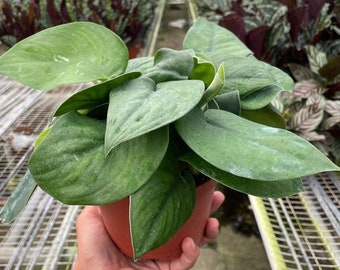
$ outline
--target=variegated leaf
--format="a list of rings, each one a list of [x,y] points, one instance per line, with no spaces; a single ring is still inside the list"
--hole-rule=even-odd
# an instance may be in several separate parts
[[[273,25],[274,25],[279,21],[281,21],[281,23],[285,20],[287,12],[287,6],[283,5],[274,5],[272,8],[270,13],[265,13],[270,16],[269,17],[268,24],[272,26]],[[285,33],[289,32],[289,27],[287,30],[287,27]],[[264,7],[268,5],[269,4],[266,4],[262,6]],[[272,2],[272,4],[276,4],[278,3]]]
[[[334,84],[340,83],[340,75],[337,75],[332,81],[333,85]]]
[[[321,86],[319,86],[315,89],[316,93],[321,95],[325,93],[327,90],[328,89],[324,87],[320,85]]]
[[[327,64],[328,61],[326,53],[323,52],[317,49],[315,46],[311,45],[306,45],[305,48],[307,52],[307,55],[309,63],[310,68],[313,72],[318,73],[319,69],[326,64]]]
[[[337,77],[340,78],[340,55],[338,55],[334,57],[330,57],[330,58],[326,64],[319,69],[319,74],[329,81],[330,82],[337,80]]]
[[[267,38],[268,38],[267,43],[268,41],[268,47],[273,47],[278,45],[283,40],[285,35],[289,32],[290,27],[287,21],[285,20],[279,20],[281,21],[276,21],[272,26],[270,33]]]
[[[330,10],[329,5],[325,4],[324,4],[319,12],[319,17],[317,21],[317,28],[320,32],[325,29],[331,26],[332,22],[332,19],[334,15],[331,13],[330,15]]]
[[[334,100],[327,100],[325,106],[325,111],[331,115],[339,115],[340,113],[340,100],[332,101]]]
[[[323,116],[324,113],[323,108],[317,107],[313,105],[312,106],[304,107],[299,111],[295,114],[293,116],[290,122],[290,127],[295,130],[304,133],[312,131],[321,123]]]
[[[280,99],[276,97],[276,98],[273,99],[271,103],[271,105],[273,105],[276,110],[282,114],[284,111],[284,103]]]
[[[340,123],[340,116],[339,114],[331,117],[329,117],[323,121],[323,125],[322,126],[325,130],[329,130],[330,129],[336,125]]]
[[[308,106],[312,106],[316,109],[314,110],[323,109],[324,109],[326,102],[326,100],[324,96],[320,95],[317,93],[313,93],[306,101],[305,105]]]
[[[296,97],[301,97],[299,98],[305,99],[309,98],[312,94],[316,93],[320,93],[321,94],[325,92],[325,88],[322,87],[317,81],[311,80],[305,80],[303,81],[297,82],[294,87],[294,89],[292,95]]]

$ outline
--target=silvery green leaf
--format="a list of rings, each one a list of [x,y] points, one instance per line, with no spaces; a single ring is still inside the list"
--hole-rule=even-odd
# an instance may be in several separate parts
[[[195,182],[191,174],[187,173],[179,173],[179,166],[177,158],[173,154],[170,147],[160,166],[152,176],[149,181],[130,197],[130,219],[132,240],[135,260],[139,258],[144,254],[164,244],[180,229],[190,216],[195,206]]]
[[[250,121],[226,111],[218,110],[207,110],[204,114],[200,109],[195,108],[188,114],[175,122],[176,129],[182,138],[192,150],[202,158],[219,169],[230,173],[240,177],[268,181],[273,181],[298,178],[303,176],[325,171],[335,171],[340,169],[334,164],[316,148],[308,142],[302,138],[289,131],[277,128],[273,128]]]
[[[55,198],[66,204],[89,205],[100,205],[112,202],[128,196],[145,184],[158,167],[165,154],[168,144],[168,128],[164,127],[129,141],[121,144],[106,155],[104,150],[105,122],[82,115],[76,112],[71,112],[62,116],[51,128],[49,132],[34,151],[29,160],[29,168],[37,184],[46,192]]]
[[[149,78],[142,77],[127,82],[118,86],[110,92],[110,96],[105,139],[105,150],[107,154],[116,146],[125,141],[132,139],[173,122],[187,113],[198,104],[203,94],[204,88],[204,82],[196,80],[190,80],[172,81],[156,84]]]
[[[21,212],[25,207],[35,189],[37,185],[31,174],[29,170],[27,170],[23,178],[11,195],[6,203],[3,207],[0,212],[0,220],[4,223],[9,223],[13,221]]]
[[[21,41],[14,46],[0,57],[0,73],[6,75],[15,80],[36,89],[45,90],[50,90],[60,85],[93,81],[100,79],[108,79],[123,73],[128,63],[128,51],[126,46],[120,37],[106,27],[94,23],[86,22],[75,22],[56,26],[43,30]]]

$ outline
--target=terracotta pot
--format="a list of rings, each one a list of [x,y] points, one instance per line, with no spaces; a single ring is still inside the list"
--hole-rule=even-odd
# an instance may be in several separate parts
[[[210,180],[196,189],[196,204],[193,213],[188,221],[183,226],[167,243],[160,247],[145,254],[141,259],[151,259],[166,260],[176,258],[180,256],[182,252],[181,249],[181,244],[184,238],[188,236],[192,237],[196,243],[199,243],[204,230],[207,219],[210,214],[210,208],[214,190],[216,186],[216,181]],[[129,221],[129,198],[124,199],[108,205],[100,206],[101,213],[107,230],[113,240],[123,253],[132,258],[133,256],[133,252],[131,243],[131,239]]]

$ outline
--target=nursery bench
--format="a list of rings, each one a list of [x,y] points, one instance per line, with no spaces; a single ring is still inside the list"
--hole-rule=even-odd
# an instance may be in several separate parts
[[[79,206],[67,206],[58,202],[39,189],[35,191],[29,203],[19,218],[9,225],[0,224],[0,269],[32,269],[28,267],[39,267],[39,269],[56,269],[60,267],[64,269],[71,269],[77,250],[76,245],[75,220],[81,209]],[[82,86],[68,86],[52,92],[39,92],[18,84],[3,76],[0,76],[0,102],[1,106],[0,117],[0,207],[2,207],[13,190],[16,186],[27,169],[27,159],[32,150],[32,143],[35,138],[46,126],[47,120],[55,105],[70,93],[78,90]]]
[[[281,199],[263,199],[250,196],[250,200],[272,270],[281,270],[290,269],[295,270],[336,269],[340,269],[340,181],[339,176],[334,173],[323,173],[303,178],[303,183],[305,191],[297,195]]]

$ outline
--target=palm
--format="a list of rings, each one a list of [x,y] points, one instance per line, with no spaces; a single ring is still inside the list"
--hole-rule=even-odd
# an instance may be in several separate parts
[[[191,269],[198,258],[199,254],[199,249],[191,238],[186,238],[182,244],[182,254],[179,258],[169,261],[148,260],[135,262],[132,259],[121,253],[114,243],[109,237],[104,226],[98,207],[93,206],[91,207],[86,207],[78,218],[77,222],[78,256],[73,270],[81,270],[85,269],[90,270],[94,269],[111,270],[169,270],[171,269],[182,270]],[[219,231],[218,226],[218,221],[212,218],[208,218],[206,226],[206,230],[199,245],[202,245],[217,237]],[[211,207],[211,212],[214,212],[222,203],[224,199],[224,195],[220,192],[215,192]]]
[[[119,260],[120,270],[171,270],[169,269],[183,270],[191,268],[197,259],[199,252],[191,252],[189,251],[193,249],[195,251],[195,247],[198,251],[198,246],[193,247],[189,245],[194,245],[191,239],[187,238],[184,242],[182,246],[184,250],[188,250],[189,253],[183,253],[181,257],[175,259],[170,261],[146,260],[145,261],[135,262],[130,258],[120,253],[118,257],[116,255],[114,259],[110,264],[112,265],[107,269],[117,269],[113,266],[117,266],[117,259]],[[113,248],[117,249],[115,245]]]

